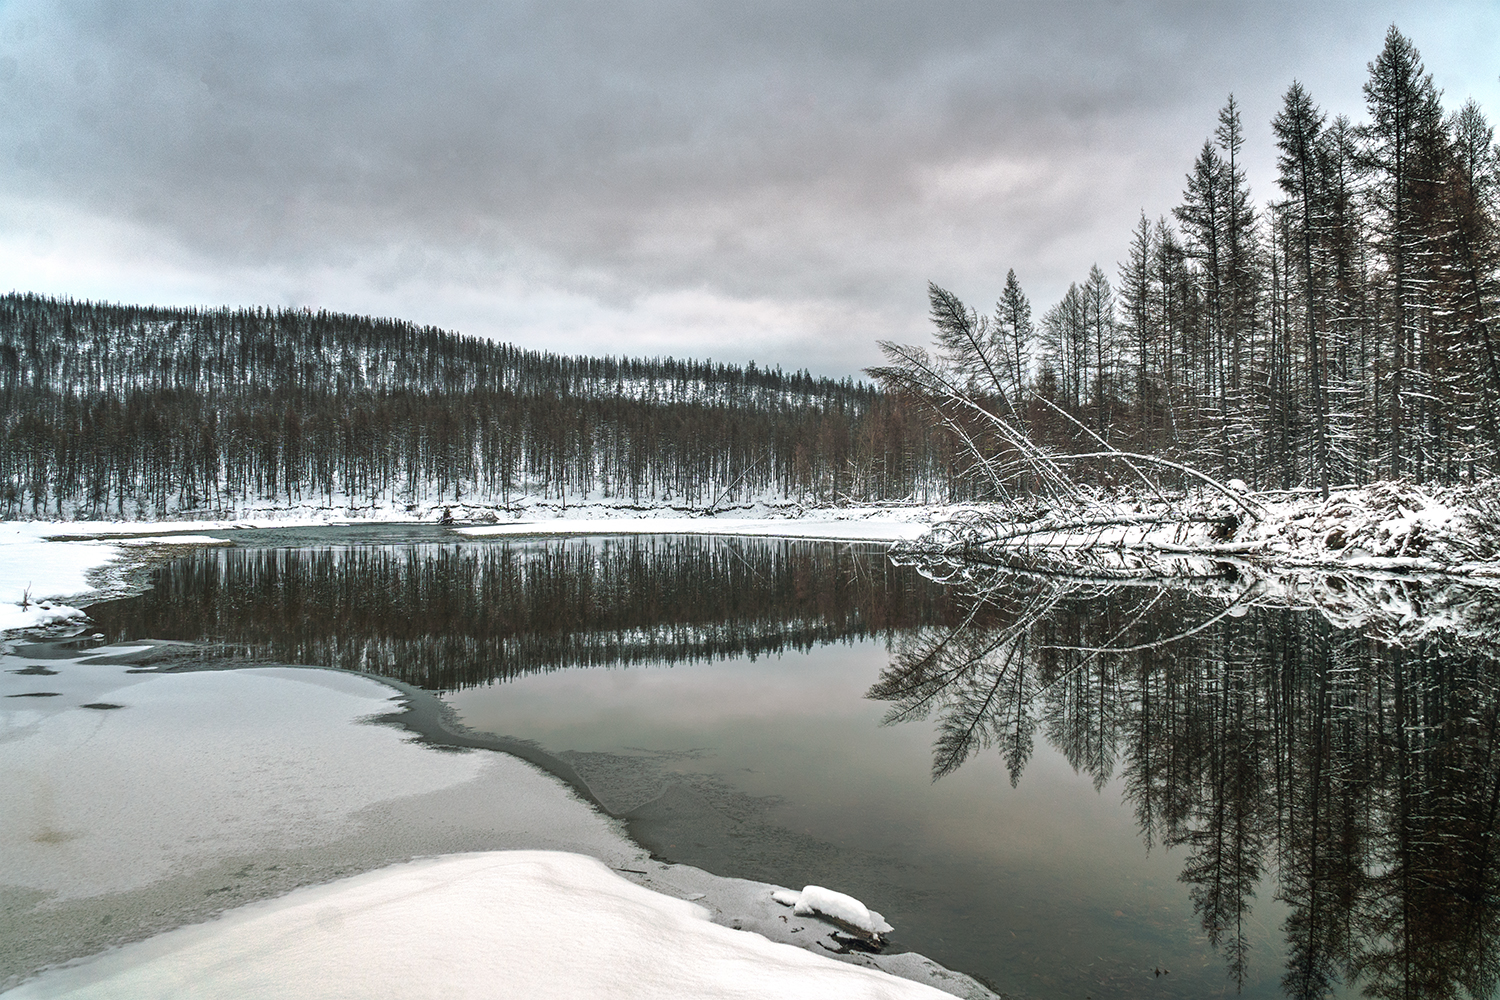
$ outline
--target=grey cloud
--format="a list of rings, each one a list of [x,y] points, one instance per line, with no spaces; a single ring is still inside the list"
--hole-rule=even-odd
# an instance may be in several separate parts
[[[886,310],[890,334],[920,323],[922,284],[929,275],[977,286],[1014,265],[1045,294],[1088,268],[1076,248],[1092,243],[1108,268],[1137,210],[1165,212],[1223,94],[1258,87],[1270,101],[1349,10],[1298,5],[945,3],[325,4],[86,3],[30,6],[0,25],[0,107],[11,155],[0,169],[8,189],[149,227],[211,266],[390,268],[389,261],[488,260],[539,282],[626,305],[638,294],[700,290],[734,299],[851,302]],[[989,189],[982,182],[993,163],[1011,164]],[[973,191],[951,183],[973,168]],[[1384,29],[1380,11],[1362,19]]]

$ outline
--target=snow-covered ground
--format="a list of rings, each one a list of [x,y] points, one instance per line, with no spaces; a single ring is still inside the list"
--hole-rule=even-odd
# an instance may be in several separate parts
[[[186,508],[170,505],[153,515],[142,508],[128,508],[121,516],[90,522],[89,508],[65,503],[59,516],[44,514],[31,520],[65,524],[108,523],[130,530],[158,524],[180,529],[234,525],[281,526],[354,523],[436,523],[448,517],[460,522],[497,523],[559,519],[718,518],[765,519],[818,518],[824,511],[882,510],[904,512],[936,505],[891,503],[860,506],[845,502],[830,504],[811,497],[793,498],[774,492],[695,497],[691,501],[665,494],[629,498],[597,491],[562,496],[522,492],[499,496],[467,493],[462,501],[440,495],[429,484],[413,499],[355,497],[341,492],[308,495],[294,500],[262,499]]]
[[[472,537],[527,536],[592,534],[604,532],[620,534],[698,534],[798,538],[843,541],[890,542],[917,538],[931,527],[932,519],[942,509],[932,508],[841,508],[816,510],[795,518],[756,518],[734,517],[688,518],[667,516],[599,519],[583,517],[561,517],[541,520],[458,527],[458,533]]]
[[[1334,489],[1326,501],[1313,491],[1249,493],[1245,510],[1219,493],[1200,492],[1169,502],[1131,497],[1099,498],[1080,506],[1034,502],[1020,509],[970,507],[935,513],[933,531],[915,541],[913,548],[955,551],[975,547],[1015,553],[1126,550],[1169,554],[1237,557],[1273,573],[1312,568],[1381,572],[1429,571],[1468,575],[1500,574],[1500,482],[1463,487],[1430,488],[1402,482]]]
[[[85,595],[94,589],[94,578],[90,575],[119,557],[120,550],[111,544],[87,540],[65,543],[46,541],[47,536],[57,533],[59,525],[40,522],[0,522],[0,632],[16,629],[34,628],[55,620],[80,616],[78,610],[63,599]]]
[[[448,752],[415,742],[403,730],[366,721],[401,707],[399,692],[370,678],[307,667],[155,673],[134,666],[147,646],[111,646],[80,652],[15,644],[0,660],[0,891],[0,986],[13,985],[47,966],[75,962],[25,982],[16,996],[386,996],[397,982],[402,995],[463,996],[495,988],[516,996],[937,996],[931,982],[964,996],[988,996],[978,985],[914,955],[824,957],[816,942],[837,949],[836,927],[815,918],[782,920],[773,887],[653,861],[618,825],[534,765],[497,751]]]
[[[931,987],[711,923],[702,907],[634,885],[591,857],[561,852],[512,851],[448,856],[395,866],[234,910],[214,922],[185,927],[48,974],[8,994],[18,1000],[59,997],[136,998],[190,996],[198,998],[331,998],[400,996],[438,1000],[485,995],[566,1000],[588,997],[647,1000],[790,997],[817,1000],[830,997],[898,1000],[949,996]]]

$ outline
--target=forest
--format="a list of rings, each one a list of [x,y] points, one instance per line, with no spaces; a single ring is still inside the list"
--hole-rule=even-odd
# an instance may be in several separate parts
[[[1500,158],[1491,124],[1472,99],[1449,115],[1412,42],[1392,26],[1364,84],[1365,122],[1325,111],[1299,82],[1291,83],[1271,124],[1278,170],[1276,197],[1257,206],[1245,175],[1245,130],[1239,103],[1231,95],[1187,173],[1181,203],[1153,221],[1143,211],[1113,285],[1097,264],[1037,321],[1013,269],[990,316],[979,313],[936,284],[930,290],[937,352],[884,343],[889,365],[872,371],[887,387],[923,398],[949,426],[973,440],[984,458],[1016,445],[986,433],[987,421],[966,403],[977,402],[1055,453],[1097,452],[1102,448],[1160,456],[1263,489],[1315,487],[1390,479],[1445,482],[1488,477],[1500,470],[1500,360],[1495,328],[1500,297]]]
[[[14,294],[0,298],[0,379],[5,447],[0,450],[0,511],[6,516],[148,517],[173,513],[230,514],[261,504],[338,506],[352,512],[382,504],[478,503],[503,507],[527,495],[567,503],[589,498],[703,509],[759,497],[832,503],[844,498],[925,498],[948,494],[946,446],[904,401],[852,380],[813,379],[809,374],[690,361],[563,357],[395,321],[308,311],[166,309],[94,304]]]
[[[1500,473],[1500,313],[1500,154],[1484,112],[1471,100],[1449,114],[1414,45],[1393,26],[1364,83],[1365,121],[1323,110],[1300,83],[1291,83],[1271,124],[1279,165],[1275,197],[1258,206],[1247,183],[1242,109],[1231,95],[1187,173],[1181,203],[1153,221],[1143,212],[1113,283],[1097,264],[1038,318],[1013,269],[992,314],[981,314],[935,284],[929,288],[938,352],[884,343],[891,364],[869,370],[877,384],[700,361],[564,357],[392,320],[300,310],[152,308],[17,295],[0,297],[0,517],[226,516],[267,507],[325,506],[347,511],[457,504],[504,510],[524,500],[719,511],[733,504],[987,500],[1028,485],[995,477],[995,457],[1019,446],[985,421],[1002,414],[1027,442],[1057,456],[1116,451],[1153,455],[1262,489],[1319,488],[1385,479],[1468,482]],[[1113,487],[1117,470],[1099,464],[1093,483]]]

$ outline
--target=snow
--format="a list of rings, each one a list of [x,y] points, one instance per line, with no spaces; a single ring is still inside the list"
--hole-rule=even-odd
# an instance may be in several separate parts
[[[394,984],[408,998],[501,995],[534,998],[762,998],[766,997],[941,998],[938,990],[711,923],[702,907],[633,885],[593,858],[560,852],[516,851],[451,856],[395,866],[236,910],[210,923],[180,929],[42,976],[7,995],[18,1000],[58,997],[146,998],[182,995],[209,997],[389,997]]]
[[[291,500],[263,498],[189,507],[168,506],[149,517],[142,508],[114,519],[86,520],[88,508],[64,503],[62,516],[39,519],[67,525],[74,532],[138,533],[153,525],[166,530],[219,530],[230,527],[300,527],[337,524],[470,522],[499,523],[567,518],[628,519],[662,517],[696,519],[720,518],[783,519],[858,516],[858,511],[892,511],[899,517],[912,510],[939,509],[940,505],[874,501],[860,506],[843,500],[832,503],[807,496],[790,497],[773,490],[754,493],[739,491],[718,497],[699,495],[688,501],[668,494],[648,494],[635,498],[596,491],[559,494],[518,489],[502,496],[475,492],[458,501],[438,494],[429,483],[412,498],[356,496],[337,489]]]
[[[83,595],[93,589],[89,580],[89,574],[117,558],[119,550],[112,545],[93,541],[62,543],[46,541],[43,535],[57,531],[56,526],[32,522],[0,524],[0,631],[39,627],[55,620],[79,617],[81,612],[60,599]]]
[[[63,620],[81,620],[84,614],[73,604],[95,599],[101,572],[121,558],[125,547],[231,545],[230,539],[202,534],[160,534],[160,529],[178,527],[172,524],[156,525],[158,534],[120,536],[121,524],[106,522],[26,522],[0,522],[0,633],[18,629],[32,629]]]
[[[230,546],[234,544],[232,540],[206,535],[182,534],[167,535],[139,536],[121,538],[116,542],[122,546],[133,547],[182,545],[187,546]]]
[[[46,690],[56,696],[6,698],[0,705],[0,802],[0,885],[37,890],[59,901],[133,890],[212,862],[223,855],[302,848],[339,839],[352,829],[355,813],[382,801],[472,782],[484,767],[480,756],[409,753],[399,732],[349,722],[396,708],[395,691],[369,680],[330,671],[271,668],[168,674],[130,673],[127,666],[84,662],[46,661],[56,675],[7,678],[6,694]],[[119,710],[85,710],[85,704],[119,705]]]
[[[0,664],[0,914],[11,913],[0,958],[0,987],[86,955],[98,958],[43,974],[11,996],[152,996],[191,981],[193,995],[389,995],[392,981],[404,996],[492,991],[498,975],[520,977],[506,995],[534,995],[531,968],[553,969],[560,995],[748,996],[746,983],[794,995],[931,996],[910,983],[849,974],[878,967],[970,997],[990,996],[974,982],[913,954],[823,956],[828,930],[776,918],[767,886],[655,861],[602,814],[551,775],[513,756],[493,751],[445,752],[416,742],[403,730],[366,721],[402,707],[399,692],[366,676],[311,668],[270,667],[190,672],[143,672],[121,659],[152,644],[139,642],[43,660],[9,652]],[[540,865],[514,862],[538,850],[565,852]],[[389,864],[437,854],[449,859],[391,869]],[[456,854],[478,867],[443,868]],[[632,872],[627,884],[604,867]]]
[[[870,910],[860,901],[851,896],[816,885],[807,885],[799,894],[785,890],[776,890],[772,895],[777,902],[793,906],[793,913],[800,915],[819,915],[833,919],[874,937],[890,933],[893,928],[879,913]]]
[[[1076,507],[1036,502],[1028,509],[966,507],[946,516],[940,511],[931,531],[914,542],[915,551],[946,552],[977,546],[1021,553],[1060,553],[1087,548],[1096,555],[1112,551],[1235,557],[1274,573],[1314,568],[1400,572],[1425,571],[1477,576],[1500,572],[1500,482],[1451,487],[1425,487],[1406,482],[1377,482],[1366,486],[1335,489],[1325,501],[1314,491],[1279,491],[1248,494],[1264,512],[1251,519],[1220,494],[1198,491],[1170,503],[1126,496],[1098,497]]]

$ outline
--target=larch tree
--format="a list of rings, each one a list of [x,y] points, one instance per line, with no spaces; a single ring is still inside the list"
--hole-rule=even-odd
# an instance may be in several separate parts
[[[1283,107],[1271,124],[1277,141],[1279,177],[1278,184],[1289,199],[1283,209],[1298,259],[1295,271],[1300,287],[1309,381],[1310,405],[1314,423],[1313,474],[1326,500],[1330,483],[1327,404],[1324,381],[1324,350],[1319,336],[1323,312],[1321,277],[1323,270],[1315,252],[1321,225],[1321,191],[1318,155],[1324,118],[1300,83],[1294,82],[1284,96]]]
[[[1206,140],[1187,178],[1183,204],[1173,211],[1183,227],[1185,250],[1198,265],[1205,307],[1199,337],[1194,338],[1193,351],[1201,356],[1194,358],[1193,374],[1202,378],[1193,388],[1199,423],[1212,428],[1207,444],[1215,466],[1221,469],[1228,466],[1228,384],[1225,357],[1227,251],[1225,227],[1227,220],[1225,165],[1212,139]]]
[[[997,338],[1002,346],[1006,370],[1006,380],[1011,399],[1019,401],[1024,393],[1031,362],[1031,355],[1036,334],[1033,322],[1031,305],[1020,284],[1014,269],[1009,269],[1004,286],[996,307],[994,326]],[[1020,408],[1017,416],[1025,426],[1024,408]]]
[[[1150,450],[1157,447],[1155,424],[1158,402],[1151,381],[1153,357],[1156,352],[1156,322],[1154,312],[1157,297],[1154,282],[1155,275],[1152,257],[1152,231],[1151,226],[1143,210],[1138,223],[1132,234],[1126,262],[1120,266],[1120,285],[1118,303],[1123,322],[1123,331],[1128,336],[1134,373],[1134,387],[1137,431],[1141,450]]]
[[[1413,274],[1423,237],[1418,201],[1423,140],[1432,134],[1441,115],[1439,96],[1413,44],[1392,25],[1388,30],[1382,52],[1369,66],[1370,77],[1363,87],[1371,122],[1363,128],[1365,166],[1369,174],[1376,218],[1376,246],[1386,265],[1386,279],[1391,317],[1389,325],[1390,354],[1384,393],[1388,419],[1387,473],[1399,479],[1410,463],[1405,395],[1416,335],[1415,328]]]
[[[1094,418],[1094,429],[1101,439],[1107,440],[1113,423],[1112,405],[1115,391],[1115,304],[1113,291],[1107,277],[1098,265],[1093,264],[1082,289],[1086,332],[1086,349],[1089,362],[1090,395]]]

